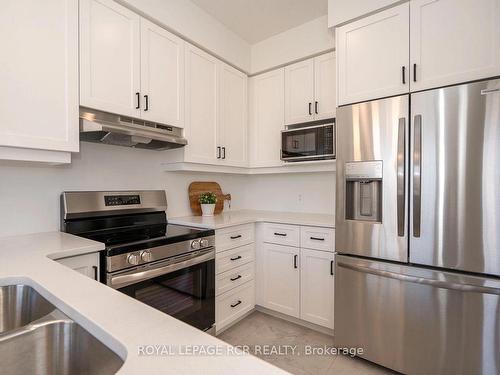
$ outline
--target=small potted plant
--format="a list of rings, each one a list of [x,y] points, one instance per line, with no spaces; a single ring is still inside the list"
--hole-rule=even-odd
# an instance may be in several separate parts
[[[205,192],[200,194],[199,198],[199,202],[201,207],[202,212],[202,216],[212,216],[214,215],[215,205],[217,201],[217,197],[215,193],[211,192]]]

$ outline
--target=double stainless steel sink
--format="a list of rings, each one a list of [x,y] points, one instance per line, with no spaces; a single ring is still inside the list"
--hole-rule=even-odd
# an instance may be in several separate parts
[[[25,285],[11,285],[0,287],[0,373],[5,375],[24,374],[59,374],[64,375],[95,374],[104,375],[116,373],[123,363],[121,358],[79,325],[64,314],[44,298],[32,287]]]

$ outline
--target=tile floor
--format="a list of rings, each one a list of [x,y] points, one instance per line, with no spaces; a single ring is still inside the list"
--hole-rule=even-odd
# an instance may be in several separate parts
[[[217,337],[233,345],[247,345],[251,347],[255,345],[298,345],[296,350],[304,352],[305,345],[315,345],[313,347],[332,346],[333,342],[332,337],[284,320],[256,311]],[[257,356],[293,374],[302,375],[369,375],[396,374],[388,370],[361,359],[338,355],[289,355],[267,354],[257,354]]]

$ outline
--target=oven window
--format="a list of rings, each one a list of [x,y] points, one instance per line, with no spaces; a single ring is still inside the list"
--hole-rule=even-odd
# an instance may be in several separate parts
[[[132,285],[119,289],[122,292],[150,306],[200,329],[205,330],[211,328],[215,321],[215,261],[211,260],[206,262],[186,268]]]

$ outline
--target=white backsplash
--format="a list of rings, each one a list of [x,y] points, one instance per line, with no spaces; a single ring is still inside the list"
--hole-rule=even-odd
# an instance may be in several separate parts
[[[162,171],[161,162],[168,158],[168,152],[142,150],[96,144],[81,143],[81,153],[73,155],[72,165],[62,166],[39,166],[16,164],[0,164],[0,236],[58,230],[60,219],[59,196],[63,190],[116,190],[139,189],[165,189],[167,192],[169,217],[190,215],[187,187],[193,181],[218,181],[224,192],[233,194],[232,209],[249,208],[282,211],[334,213],[334,173],[320,173],[264,176],[250,176],[202,173],[168,173]]]

